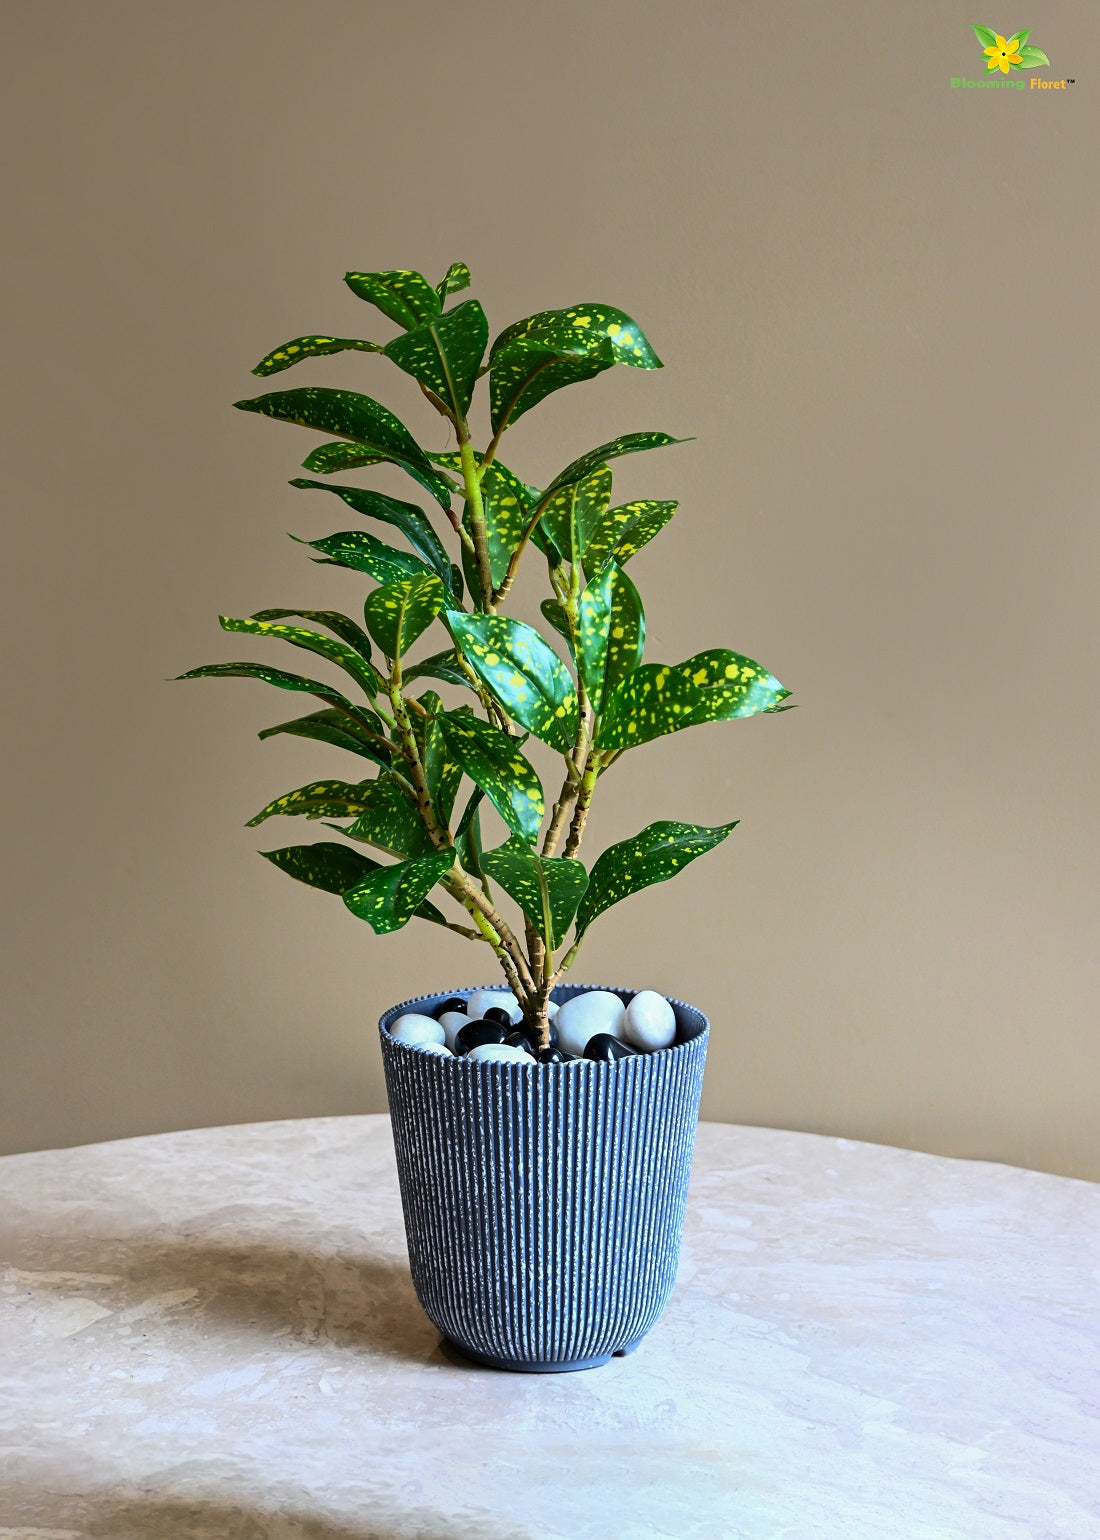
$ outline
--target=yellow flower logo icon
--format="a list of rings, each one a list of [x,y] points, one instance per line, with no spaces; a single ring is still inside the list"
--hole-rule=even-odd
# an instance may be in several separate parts
[[[987,59],[986,72],[999,70],[1006,75],[1011,71],[1035,69],[1044,66],[1049,67],[1050,61],[1043,50],[1028,45],[1030,30],[1022,30],[1007,38],[984,26],[972,25],[973,30]]]

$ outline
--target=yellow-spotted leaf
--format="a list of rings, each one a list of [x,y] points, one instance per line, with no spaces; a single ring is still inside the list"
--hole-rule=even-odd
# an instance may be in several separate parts
[[[481,855],[481,869],[514,899],[551,950],[558,948],[571,924],[588,882],[588,874],[580,862],[572,859],[538,856],[523,841],[512,838],[505,845]]]
[[[445,510],[450,506],[450,488],[433,469],[425,454],[402,422],[386,408],[368,396],[356,392],[318,387],[302,387],[233,403],[239,409],[324,432],[353,442],[372,456],[398,465],[425,487]]]
[[[581,592],[578,608],[577,650],[578,663],[593,708],[599,715],[607,698],[619,683],[640,664],[645,642],[645,617],[641,598],[632,582],[614,562],[609,562],[598,577]]]
[[[332,441],[316,447],[302,462],[303,468],[319,474],[330,475],[341,471],[360,468],[383,462],[388,458],[380,452],[369,450],[356,443],[341,441]]]
[[[543,790],[536,772],[519,749],[516,739],[467,712],[447,712],[438,719],[449,750],[467,775],[490,799],[510,829],[529,844],[536,840],[545,812]]]
[[[566,561],[579,563],[584,555],[589,538],[606,513],[611,498],[612,474],[607,465],[600,465],[582,480],[564,485],[548,498],[541,519],[541,528]]]
[[[460,763],[449,747],[442,727],[437,719],[429,722],[424,738],[423,756],[425,776],[436,817],[445,828],[449,825],[463,771]]]
[[[266,355],[251,372],[258,376],[268,376],[286,369],[305,359],[334,354],[351,350],[374,352],[384,351],[381,344],[359,339],[338,338],[330,336],[308,335],[293,339]]]
[[[452,565],[442,543],[424,512],[417,506],[364,488],[316,481],[305,478],[295,478],[290,484],[296,488],[322,490],[339,497],[350,507],[365,517],[378,520],[401,532],[414,550],[446,585],[452,583]]]
[[[356,622],[339,612],[312,610],[293,611],[274,609],[267,609],[253,614],[251,619],[260,622],[279,621],[288,618],[302,619],[325,626],[366,660],[370,661],[372,650],[369,638]]]
[[[306,629],[268,621],[220,616],[219,622],[223,629],[230,632],[274,637],[324,657],[348,673],[372,698],[377,695],[378,683],[375,673],[363,656],[345,643]]]
[[[495,460],[480,474],[486,518],[491,569],[496,586],[502,581],[511,557],[527,532],[531,518],[542,496],[540,489],[525,483],[504,465]],[[560,554],[536,524],[529,537],[555,567],[561,560]],[[453,452],[431,453],[430,458],[438,466],[460,469],[459,456]],[[468,530],[470,523],[468,508],[462,523]],[[475,461],[481,467],[481,454],[475,451]],[[470,583],[471,592],[477,592],[477,583]]]
[[[371,634],[390,659],[401,657],[429,625],[444,605],[445,592],[442,584],[433,572],[419,577],[386,585],[369,594],[364,607],[365,621]]]
[[[420,678],[432,678],[467,689],[472,689],[472,683],[469,677],[460,666],[455,649],[449,649],[404,668],[403,678],[406,685]]]
[[[373,781],[366,781],[356,784],[340,780],[326,780],[309,783],[273,800],[247,822],[246,827],[255,826],[274,815],[304,816],[310,819],[341,817],[355,817],[366,807]]]
[[[695,711],[703,703],[702,690],[668,664],[643,664],[627,675],[607,695],[596,739],[596,747],[603,749],[627,749],[690,725]]]
[[[578,722],[578,701],[573,679],[555,652],[531,626],[502,616],[449,612],[445,620],[465,658],[494,697],[510,716],[541,740],[562,751],[570,750],[575,740]]]
[[[724,649],[709,649],[675,666],[675,672],[689,680],[700,690],[702,698],[691,717],[691,724],[742,718],[772,710],[791,693],[760,664],[740,654]]]
[[[371,730],[377,718],[365,708],[356,705],[339,691],[323,682],[249,661],[240,661],[202,666],[175,677],[179,679],[210,678],[255,678],[284,690],[308,693],[336,708],[341,713],[360,722],[366,729]]]
[[[415,326],[441,312],[441,300],[439,294],[420,273],[409,270],[389,270],[377,272],[347,272],[345,282],[358,297],[372,304],[390,319],[406,329]]]
[[[639,500],[606,510],[586,544],[584,563],[586,574],[593,577],[613,558],[621,567],[658,533],[671,518],[679,504],[674,501]]]
[[[569,333],[581,343],[594,347],[603,344],[605,339],[611,346],[616,362],[645,369],[661,368],[662,364],[638,324],[621,310],[611,306],[594,303],[584,303],[562,309],[540,312],[510,325],[494,340],[491,357],[495,356],[517,337],[539,335],[548,330]]]
[[[386,934],[400,929],[417,913],[430,891],[454,864],[455,853],[452,848],[393,865],[381,867],[342,895],[345,904],[351,912],[368,923],[377,934]]]
[[[403,581],[413,577],[432,573],[431,569],[418,557],[385,544],[364,531],[342,531],[320,540],[301,542],[323,553],[330,563],[366,573],[382,584]]]
[[[434,848],[426,827],[416,808],[390,775],[384,774],[360,789],[360,803],[354,823],[341,831],[348,836],[395,856],[412,857],[429,852]]]
[[[380,863],[346,846],[326,841],[308,845],[294,846],[260,853],[275,866],[297,880],[324,891],[340,895],[383,867]],[[434,905],[425,900],[415,912],[415,916],[446,926],[446,918]]]
[[[672,821],[660,821],[651,825],[632,838],[610,847],[598,857],[591,870],[588,885],[577,915],[576,936],[582,936],[594,919],[608,908],[647,886],[670,879],[687,865],[725,840],[737,821],[721,826],[707,827]]]
[[[547,621],[565,640],[572,655],[573,649],[573,635],[568,615],[563,605],[557,599],[549,599],[541,602],[540,609],[543,616]]]
[[[261,740],[280,734],[287,734],[325,743],[348,750],[387,769],[391,761],[391,754],[385,743],[382,722],[376,718],[377,726],[375,734],[371,735],[362,720],[352,720],[343,712],[333,709],[327,709],[265,728],[258,735]],[[361,710],[361,717],[367,714]]]
[[[435,288],[442,305],[451,294],[459,292],[469,287],[471,282],[471,275],[468,266],[461,262],[452,263],[440,283]]]
[[[553,481],[549,490],[554,490],[573,483],[582,481],[606,461],[626,454],[691,441],[687,439],[679,439],[659,431],[641,431],[620,436],[581,457],[565,468]]]
[[[465,419],[488,339],[488,324],[481,306],[476,300],[470,300],[438,316],[434,316],[390,342],[384,349],[386,356],[423,385],[435,392],[457,417]]]

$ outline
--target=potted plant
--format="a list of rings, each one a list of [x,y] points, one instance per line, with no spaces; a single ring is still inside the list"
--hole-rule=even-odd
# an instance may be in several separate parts
[[[564,983],[593,922],[614,903],[675,874],[726,839],[733,827],[658,821],[584,865],[581,846],[604,778],[623,755],[668,732],[780,710],[788,693],[760,663],[728,649],[710,647],[679,663],[644,661],[645,611],[627,564],[674,516],[675,501],[612,502],[612,461],[679,442],[665,432],[630,432],[574,458],[543,490],[527,484],[498,458],[504,433],[550,393],[619,365],[651,370],[662,365],[636,321],[607,304],[538,312],[504,329],[489,347],[489,325],[477,299],[448,303],[471,282],[466,265],[454,263],[436,287],[415,271],[349,272],[346,284],[398,328],[389,342],[307,334],[277,348],[253,372],[271,376],[307,359],[350,350],[381,354],[412,378],[446,427],[448,446],[433,453],[373,397],[341,389],[290,388],[236,403],[241,409],[325,433],[292,486],[332,493],[367,523],[306,542],[318,560],[368,575],[363,622],[329,610],[266,610],[244,619],[220,617],[224,630],[279,639],[334,664],[350,680],[343,687],[255,662],[219,663],[191,670],[180,678],[244,676],[317,698],[322,708],[265,729],[337,745],[355,757],[351,778],[316,780],[273,799],[248,824],[279,815],[321,820],[341,838],[262,852],[290,876],[332,893],[381,935],[415,921],[447,929],[492,952],[504,978],[496,991],[462,989],[409,1001],[383,1014],[380,1032],[414,1283],[428,1315],[461,1351],[494,1365],[543,1371],[585,1367],[632,1349],[664,1308],[675,1276],[709,1025],[698,1009],[642,992]],[[504,613],[522,561],[536,555],[548,578],[544,633]],[[433,509],[328,477],[385,462],[406,472]],[[470,418],[476,385],[487,375],[490,429],[476,450]],[[551,799],[533,761],[548,749],[559,763]],[[482,815],[499,820],[499,837],[483,838]],[[440,527],[456,545],[457,565],[440,539]]]

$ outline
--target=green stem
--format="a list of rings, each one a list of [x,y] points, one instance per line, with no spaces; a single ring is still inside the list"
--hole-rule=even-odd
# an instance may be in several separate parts
[[[465,423],[456,424],[459,441],[459,451],[467,506],[470,517],[470,527],[479,581],[482,593],[482,610],[491,614],[495,609],[487,530],[481,486],[475,457]]]

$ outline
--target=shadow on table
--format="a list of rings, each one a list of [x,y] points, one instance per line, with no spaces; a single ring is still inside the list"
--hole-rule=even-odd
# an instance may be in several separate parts
[[[299,1511],[266,1511],[229,1502],[165,1494],[131,1499],[100,1496],[55,1498],[47,1507],[38,1502],[14,1516],[34,1524],[33,1530],[15,1529],[14,1534],[55,1535],[78,1540],[517,1540],[522,1531],[500,1528],[491,1516],[479,1514],[453,1518],[428,1510],[415,1500],[408,1502],[404,1516],[345,1521],[311,1517]]]

